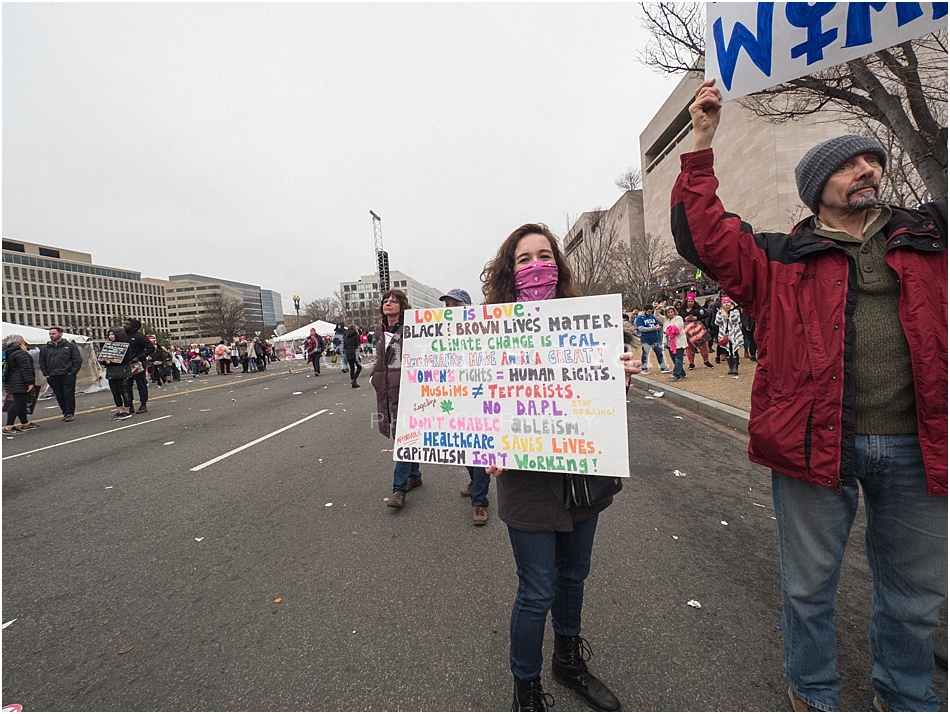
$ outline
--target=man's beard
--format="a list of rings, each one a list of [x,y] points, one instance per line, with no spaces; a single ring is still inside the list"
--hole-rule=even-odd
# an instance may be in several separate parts
[[[877,195],[877,191],[879,188],[879,182],[873,179],[865,179],[849,189],[847,193],[849,210],[863,210],[877,206],[879,202]],[[868,195],[862,194],[858,196],[854,196],[854,194],[868,187],[874,188],[876,192],[872,195]]]

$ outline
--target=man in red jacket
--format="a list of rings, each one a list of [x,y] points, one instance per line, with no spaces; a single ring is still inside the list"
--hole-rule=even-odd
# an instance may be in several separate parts
[[[787,233],[756,233],[736,215],[726,213],[717,196],[711,146],[721,115],[721,95],[711,79],[699,86],[690,109],[693,126],[693,151],[681,155],[681,171],[672,193],[672,227],[678,253],[715,278],[756,321],[758,356],[749,426],[751,459],[772,469],[773,500],[778,529],[783,605],[783,638],[790,699],[794,711],[836,710],[842,681],[836,669],[834,606],[842,559],[862,491],[867,515],[866,550],[873,581],[870,637],[875,710],[936,711],[940,703],[931,688],[934,671],[932,639],[947,592],[947,262],[946,199],[914,211],[878,203],[878,188],[888,156],[878,141],[852,134],[825,141],[807,152],[795,170],[799,195],[814,214]]]

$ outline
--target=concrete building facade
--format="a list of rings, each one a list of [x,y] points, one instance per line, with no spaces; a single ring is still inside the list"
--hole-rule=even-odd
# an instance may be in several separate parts
[[[846,133],[847,129],[826,114],[775,124],[758,117],[735,101],[724,103],[720,126],[714,142],[715,172],[721,183],[718,193],[727,211],[737,214],[757,230],[778,230],[790,228],[795,221],[810,214],[799,199],[794,173],[795,166],[807,150],[824,140]],[[643,183],[644,231],[661,237],[672,245],[670,225],[670,193],[680,170],[680,155],[692,149],[692,126],[688,108],[703,77],[695,73],[688,73],[683,78],[639,137]]]
[[[374,328],[380,320],[379,312],[381,296],[378,286],[378,275],[368,274],[353,282],[340,282],[340,296],[347,324],[354,323],[358,326],[370,329]],[[413,308],[440,307],[444,304],[438,300],[444,292],[420,282],[398,270],[390,270],[390,287],[405,292]]]
[[[261,299],[263,319],[264,325],[268,327],[275,327],[284,321],[282,310],[282,299],[280,293],[271,290],[261,289]]]
[[[161,281],[142,277],[140,272],[95,265],[91,254],[11,239],[2,238],[3,285],[2,289],[3,321],[12,323],[43,328],[58,326],[72,333],[85,335],[94,340],[104,340],[109,327],[124,317],[135,317],[154,329],[168,330],[164,287]]]
[[[629,250],[634,241],[645,233],[643,189],[626,190],[617,201],[606,211],[595,210],[582,213],[562,239],[562,244],[568,263],[575,272],[584,269],[583,263],[595,260],[607,250]],[[610,235],[616,238],[616,245],[605,246]]]

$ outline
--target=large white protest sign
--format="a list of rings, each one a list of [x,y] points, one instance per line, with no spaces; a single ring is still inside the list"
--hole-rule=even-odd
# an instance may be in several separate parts
[[[946,27],[948,3],[887,2],[813,3],[802,2],[773,3],[707,2],[705,79],[714,77],[725,101],[819,71]]]
[[[530,302],[406,311],[404,316],[402,365],[394,460],[475,466],[495,465],[510,469],[629,477],[624,370],[619,357],[623,352],[621,296],[613,295]]]

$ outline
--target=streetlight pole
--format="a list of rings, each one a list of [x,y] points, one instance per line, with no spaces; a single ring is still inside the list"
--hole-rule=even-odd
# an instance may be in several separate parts
[[[293,297],[294,305],[295,305],[297,328],[298,330],[300,327],[300,296],[295,294]]]

